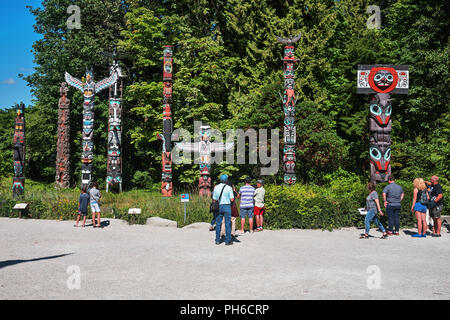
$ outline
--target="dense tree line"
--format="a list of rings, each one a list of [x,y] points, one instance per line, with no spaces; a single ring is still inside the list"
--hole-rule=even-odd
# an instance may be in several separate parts
[[[81,79],[86,67],[93,66],[96,80],[108,75],[109,60],[98,53],[117,47],[131,54],[123,63],[129,76],[126,80],[123,138],[124,172],[125,187],[148,187],[160,181],[161,165],[161,142],[156,139],[156,133],[162,131],[162,51],[165,44],[174,44],[174,94],[173,115],[175,128],[185,128],[193,132],[193,120],[201,120],[223,131],[233,128],[282,128],[283,114],[279,92],[283,91],[282,64],[283,46],[276,41],[276,36],[288,36],[301,32],[302,36],[296,47],[297,64],[296,89],[298,100],[296,111],[297,141],[297,180],[322,184],[326,174],[344,170],[368,179],[369,160],[368,113],[369,96],[356,94],[356,69],[358,64],[410,64],[410,95],[393,97],[392,172],[400,178],[411,180],[418,176],[440,175],[445,181],[449,174],[450,147],[448,143],[450,130],[449,101],[449,56],[448,31],[450,27],[449,11],[443,1],[402,0],[396,1],[371,1],[295,0],[291,1],[191,0],[172,1],[130,0],[44,0],[40,8],[29,8],[36,17],[35,31],[44,37],[33,45],[36,67],[33,73],[25,77],[36,98],[33,105],[27,108],[27,159],[26,176],[38,180],[53,182],[55,172],[57,117],[59,90],[65,71]],[[107,123],[107,93],[101,93],[96,100],[94,180],[104,181],[106,175]],[[71,88],[71,146],[72,181],[75,186],[80,176],[82,94]],[[0,112],[1,132],[0,172],[4,175],[12,171],[10,152],[13,112],[7,111]],[[221,171],[230,173],[235,181],[247,174],[257,175],[257,165],[236,165],[222,164],[213,166],[213,177]],[[198,176],[198,167],[193,165],[176,165],[174,174],[175,188],[194,182]],[[367,29],[367,6],[375,4],[382,8],[382,29]],[[81,29],[67,29],[67,6],[75,4],[81,8]],[[282,182],[281,174],[267,179],[273,182]]]

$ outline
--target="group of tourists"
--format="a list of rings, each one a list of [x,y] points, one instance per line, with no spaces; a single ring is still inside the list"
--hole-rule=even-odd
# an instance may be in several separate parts
[[[98,184],[96,182],[92,182],[92,186],[88,193],[87,187],[85,185],[82,189],[79,199],[78,215],[77,218],[76,223],[73,227],[78,227],[79,221],[82,216],[83,218],[83,222],[82,227],[85,227],[86,219],[88,211],[88,205],[90,205],[92,213],[92,224],[94,228],[102,228],[100,218],[101,209],[100,208],[100,202],[101,194],[98,188]],[[97,218],[97,225],[96,222],[96,216]]]
[[[251,184],[251,177],[245,178],[245,185],[240,188],[238,193],[229,180],[227,175],[223,174],[220,178],[220,184],[216,185],[214,188],[212,197],[214,201],[218,202],[218,210],[215,214],[211,222],[210,231],[216,230],[215,244],[221,244],[221,238],[225,236],[225,245],[233,245],[232,239],[236,236],[235,224],[238,217],[241,217],[241,228],[237,231],[241,234],[245,233],[244,227],[247,217],[249,222],[250,233],[263,231],[263,215],[265,207],[265,195],[264,182],[258,179],[256,190]],[[237,197],[241,199],[240,204],[240,215],[237,208],[236,201]],[[253,217],[255,217],[256,223],[256,229],[253,228]]]
[[[371,182],[368,185],[369,194],[366,199],[365,233],[359,237],[365,239],[369,238],[369,234],[371,222],[375,223],[382,233],[381,239],[385,239],[389,236],[394,235],[399,236],[401,202],[405,196],[402,187],[396,183],[394,178],[391,174],[388,178],[389,184],[382,190],[384,205],[388,219],[388,229],[386,230],[377,217],[377,213],[384,217],[384,214],[381,208],[378,194],[375,188],[375,184]],[[432,176],[429,182],[421,178],[416,178],[413,183],[414,185],[413,197],[411,209],[417,220],[418,232],[411,236],[417,238],[425,238],[427,234],[428,223],[427,220],[427,210],[433,221],[433,228],[432,237],[441,237],[441,228],[442,224],[441,217],[441,213],[443,209],[443,192],[437,176]]]
[[[216,230],[215,243],[220,244],[223,237],[226,245],[232,245],[237,233],[245,234],[244,226],[248,217],[250,233],[263,231],[263,216],[265,209],[265,192],[263,180],[257,180],[256,188],[252,186],[250,177],[245,178],[245,185],[240,188],[238,192],[229,180],[227,175],[223,174],[220,178],[220,183],[214,187],[212,198],[218,204],[218,209],[211,222],[210,231]],[[383,200],[388,220],[387,231],[380,221],[377,215],[384,216],[375,184],[371,182],[367,184],[369,193],[366,199],[365,232],[360,238],[365,239],[369,238],[371,223],[375,223],[382,233],[382,240],[392,235],[399,236],[401,202],[404,197],[403,188],[395,182],[394,178],[391,174],[388,178],[389,183],[382,191]],[[433,223],[432,237],[441,237],[441,213],[443,209],[443,191],[437,176],[432,176],[429,182],[421,178],[416,178],[413,183],[414,187],[411,209],[417,220],[418,232],[411,236],[417,238],[426,238],[428,226],[427,212],[432,219]],[[92,212],[92,224],[94,228],[101,228],[100,213],[100,201],[101,195],[97,183],[93,182],[90,190],[83,186],[79,199],[78,216],[74,227],[78,227],[79,221],[83,218],[82,227],[85,227],[89,204]],[[240,229],[236,231],[236,220],[239,216],[241,220]],[[237,210],[236,199],[240,198],[240,210]],[[254,216],[257,223],[254,229]]]

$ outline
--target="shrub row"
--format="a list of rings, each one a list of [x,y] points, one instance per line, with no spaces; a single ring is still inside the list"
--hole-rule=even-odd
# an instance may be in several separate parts
[[[322,229],[331,230],[343,227],[364,227],[364,217],[359,214],[357,208],[364,207],[367,194],[367,183],[361,181],[356,175],[330,175],[326,184],[321,186],[298,183],[290,187],[283,185],[266,185],[266,212],[264,218],[265,228],[276,229],[288,229],[292,228],[309,229]],[[122,219],[131,223],[145,224],[148,217],[156,216],[176,221],[180,227],[185,225],[184,220],[184,207],[178,194],[171,198],[162,198],[158,192],[150,192],[143,190],[135,190],[117,194],[103,192],[102,203],[102,217]],[[76,218],[77,212],[79,191],[75,189],[67,190],[56,190],[48,188],[31,188],[26,192],[25,197],[15,200],[11,198],[10,190],[0,189],[0,217],[17,217],[17,213],[11,210],[16,203],[25,202],[29,204],[29,217],[41,219],[72,220]],[[210,200],[194,194],[187,205],[186,225],[197,222],[210,222],[212,217],[209,211]],[[413,188],[412,183],[407,181],[397,181],[404,189],[405,194],[400,215],[401,228],[408,228],[413,227],[415,223],[415,218],[411,211],[412,196]],[[386,183],[377,184],[377,190],[383,211],[382,191]],[[143,209],[141,215],[129,215],[128,210],[135,207]],[[384,226],[388,225],[386,216],[380,218]],[[448,199],[449,193],[444,191],[444,199]],[[444,214],[448,214],[448,208],[444,206]],[[236,227],[240,227],[239,218]]]

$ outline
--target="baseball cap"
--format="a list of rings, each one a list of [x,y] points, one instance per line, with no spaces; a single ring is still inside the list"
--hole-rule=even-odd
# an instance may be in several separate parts
[[[222,182],[226,182],[228,179],[228,175],[224,174],[220,176],[220,181]]]

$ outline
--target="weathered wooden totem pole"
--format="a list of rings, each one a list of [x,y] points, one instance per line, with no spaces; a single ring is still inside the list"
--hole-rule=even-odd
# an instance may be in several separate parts
[[[163,63],[163,81],[164,85],[163,92],[163,133],[157,135],[158,139],[162,140],[162,178],[161,191],[163,197],[171,197],[173,189],[172,172],[172,141],[173,123],[171,109],[172,111],[172,97],[173,75],[173,47],[169,45],[164,46]]]
[[[70,184],[70,101],[67,97],[68,91],[67,82],[62,82],[60,89],[60,94],[58,114],[58,137],[56,149],[57,149],[56,164],[55,187],[58,188],[69,188]]]
[[[13,197],[16,197],[24,194],[24,189],[25,179],[23,175],[23,171],[25,162],[25,117],[24,113],[25,109],[25,105],[22,103],[19,105],[16,104],[16,114],[14,128],[14,134],[12,150],[13,150],[14,173],[12,189]]]
[[[285,89],[282,98],[284,113],[284,139],[283,158],[284,180],[286,184],[291,185],[296,182],[295,168],[296,162],[296,128],[294,123],[295,121],[295,107],[297,100],[295,96],[295,76],[294,63],[298,61],[295,57],[295,47],[292,45],[299,40],[302,34],[298,34],[297,36],[289,38],[283,38],[277,37],[278,42],[285,44],[284,50],[283,67],[284,87]]]
[[[81,186],[89,188],[91,181],[93,161],[94,156],[93,151],[94,143],[93,139],[94,127],[94,102],[95,94],[99,93],[100,91],[109,87],[116,83],[118,76],[116,72],[111,72],[111,76],[96,83],[95,84],[92,70],[86,70],[86,75],[85,82],[80,81],[79,79],[72,77],[69,73],[65,72],[65,79],[68,84],[83,92],[84,96],[83,111],[82,151],[82,177]]]
[[[111,53],[106,52],[103,54],[113,59],[113,62],[111,66],[111,74],[115,72],[118,80],[109,88],[109,112],[108,135],[107,175],[106,182],[106,192],[108,192],[110,187],[115,185],[119,185],[119,191],[122,192],[122,156],[121,152],[122,138],[121,134],[122,130],[122,126],[123,86],[123,75],[118,61],[127,55],[122,53],[118,53],[116,49]]]
[[[234,146],[233,142],[226,143],[216,142],[211,142],[211,127],[208,125],[202,125],[200,128],[200,142],[196,143],[186,142],[175,143],[177,148],[184,152],[191,152],[198,153],[200,158],[200,176],[198,186],[200,195],[210,197],[212,184],[210,174],[211,176],[211,154],[215,152],[224,152],[231,150]]]
[[[375,94],[371,97],[369,110],[370,110],[369,124],[370,136],[370,148],[369,152],[370,158],[370,181],[374,183],[381,182],[386,182],[391,172],[390,160],[391,156],[391,138],[392,122],[391,118],[392,108],[390,93],[403,94],[407,94],[409,87],[409,71],[407,65],[358,65],[357,84],[357,93],[364,94]]]

